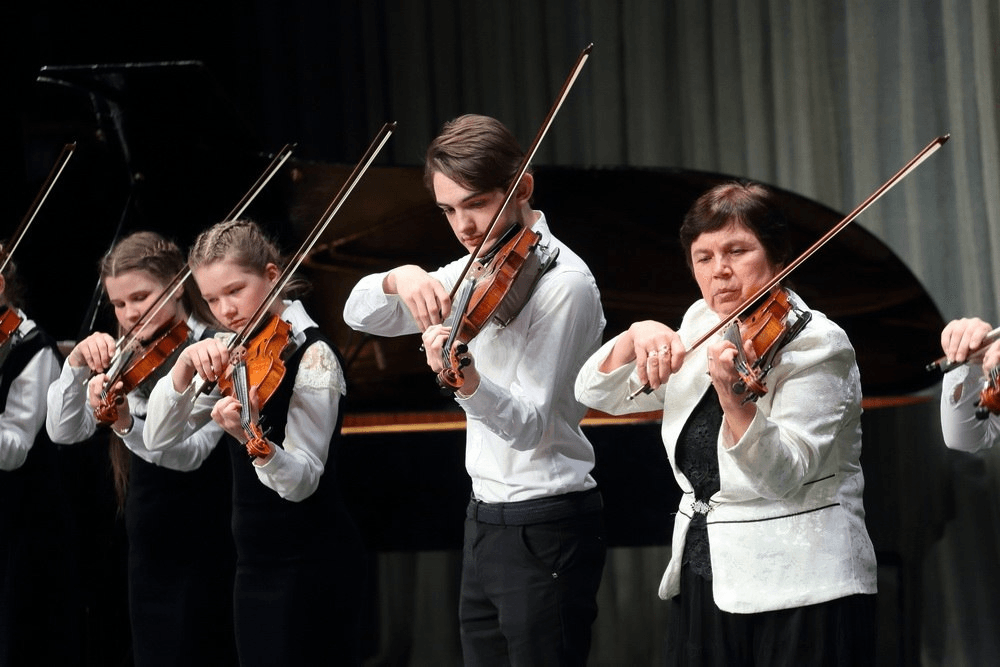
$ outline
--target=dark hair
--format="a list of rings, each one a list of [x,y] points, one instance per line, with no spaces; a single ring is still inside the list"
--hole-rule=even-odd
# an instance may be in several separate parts
[[[464,188],[477,192],[508,189],[525,155],[513,134],[499,121],[489,116],[467,114],[445,123],[440,134],[433,140],[426,153],[424,177],[425,186],[433,193],[433,173],[441,173]]]
[[[700,196],[687,212],[680,229],[680,239],[688,266],[692,269],[691,246],[701,234],[720,230],[734,222],[742,225],[752,232],[762,244],[768,259],[774,266],[782,266],[790,259],[791,251],[787,222],[775,203],[773,193],[763,185],[749,181],[733,181],[718,185]]]
[[[13,260],[9,258],[2,274],[5,283],[3,293],[3,298],[12,310],[23,307],[24,287],[19,277],[16,266]],[[5,257],[4,252],[2,247],[0,247],[0,261]]]
[[[176,244],[151,231],[139,231],[124,237],[99,262],[100,281],[131,271],[145,271],[165,285],[181,272],[185,264],[184,256]],[[129,452],[121,439],[112,434],[109,444],[109,456],[119,513],[123,513],[127,492],[131,461]],[[186,280],[182,302],[187,313],[194,313],[207,324],[212,324],[215,320],[191,280]]]

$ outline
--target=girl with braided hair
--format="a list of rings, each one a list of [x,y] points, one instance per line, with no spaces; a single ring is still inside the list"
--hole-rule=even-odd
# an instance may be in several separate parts
[[[183,350],[169,375],[158,382],[151,395],[145,434],[147,446],[165,451],[186,450],[190,429],[213,422],[225,429],[231,455],[233,482],[233,535],[238,553],[234,595],[235,628],[240,662],[243,667],[279,665],[359,664],[360,609],[358,588],[364,566],[360,537],[340,497],[333,464],[342,416],[340,406],[346,387],[340,355],[320,331],[300,301],[277,298],[268,307],[268,314],[290,324],[282,380],[262,407],[256,391],[250,391],[250,405],[242,405],[234,396],[221,396],[217,388],[206,394],[198,391],[205,382],[217,382],[231,360],[226,337],[209,338]],[[200,292],[223,329],[240,332],[277,285],[284,263],[276,246],[253,221],[238,220],[219,223],[197,237],[188,261]],[[247,436],[240,421],[244,409],[261,415],[267,453],[247,460]]]
[[[223,430],[210,423],[190,434],[185,448],[159,452],[146,446],[143,437],[149,392],[157,379],[171,370],[170,358],[117,406],[118,418],[112,423],[109,454],[128,538],[128,581],[129,609],[135,665],[235,665],[236,659],[231,617],[231,585],[236,557],[227,528],[230,517],[228,454],[224,447],[217,447]],[[120,333],[131,329],[185,266],[179,247],[155,233],[142,230],[123,238],[100,262],[100,278],[118,323]],[[116,350],[116,339],[106,332],[96,332],[81,340],[68,355],[58,378],[48,389],[47,430],[54,443],[73,444],[88,440],[99,430],[94,408],[100,403],[109,365]],[[191,288],[170,298],[145,327],[149,337],[183,319],[191,331],[185,346],[209,333],[210,315],[198,314],[197,294]]]

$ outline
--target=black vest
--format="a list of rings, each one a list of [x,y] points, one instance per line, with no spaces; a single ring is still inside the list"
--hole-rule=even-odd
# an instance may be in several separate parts
[[[10,530],[9,522],[28,520],[20,511],[21,506],[32,507],[32,498],[43,499],[51,492],[58,493],[52,474],[56,467],[54,462],[55,450],[43,427],[35,437],[24,463],[18,469],[10,471],[0,471],[0,499],[3,509],[3,521]],[[18,378],[32,358],[44,348],[49,348],[61,359],[54,340],[40,329],[36,328],[14,344],[0,370],[0,411],[5,406],[13,381]],[[0,535],[1,542],[4,536]]]
[[[254,563],[275,560],[310,559],[325,558],[337,545],[337,537],[343,529],[338,518],[342,511],[334,466],[343,413],[338,410],[338,419],[331,441],[326,464],[317,489],[312,495],[298,502],[283,499],[273,490],[261,483],[242,443],[228,435],[224,436],[230,442],[233,474],[233,533],[240,563]],[[285,362],[285,374],[280,384],[261,411],[261,424],[269,441],[279,448],[284,441],[288,412],[293,390],[295,377],[306,349],[315,342],[322,341],[332,349],[343,367],[342,359],[334,346],[326,340],[315,326],[305,330],[306,339]]]

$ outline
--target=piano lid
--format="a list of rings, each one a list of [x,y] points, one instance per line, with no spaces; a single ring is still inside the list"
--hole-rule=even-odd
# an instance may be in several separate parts
[[[656,319],[676,327],[690,304],[700,296],[683,256],[677,233],[685,212],[701,193],[732,176],[679,169],[598,169],[537,166],[534,207],[545,212],[554,233],[585,259],[596,277],[607,319],[606,340],[640,319]],[[454,405],[450,400],[438,397],[433,375],[426,368],[417,335],[393,339],[370,337],[352,332],[342,322],[342,307],[352,286],[363,275],[411,262],[432,269],[458,257],[462,250],[423,186],[421,168],[373,167],[337,217],[306,265],[314,285],[311,309],[348,357],[353,411],[420,410]],[[929,295],[905,264],[883,243],[855,222],[846,228],[791,275],[789,283],[811,307],[826,314],[846,330],[856,349],[865,397],[883,397],[920,391],[938,382],[939,376],[925,372],[924,365],[939,355],[939,334],[945,323]],[[308,230],[346,177],[350,167],[296,162],[293,168],[291,218],[296,230]],[[807,248],[844,217],[822,204],[784,190],[773,188],[790,225],[795,255]],[[877,207],[864,215],[877,215]]]
[[[66,92],[89,101],[100,132],[98,142],[83,142],[82,160],[100,155],[105,164],[112,162],[110,145],[120,141],[128,173],[141,175],[128,186],[135,210],[124,229],[155,229],[185,243],[229,210],[255,179],[268,160],[233,105],[200,62],[170,62],[42,68],[39,78],[51,95],[65,102]],[[343,304],[351,287],[362,275],[410,262],[432,269],[459,256],[461,249],[423,186],[421,168],[372,166],[327,230],[305,268],[315,287],[307,298],[311,312],[348,357],[353,411],[413,411],[454,408],[454,402],[439,395],[433,375],[426,369],[417,336],[390,339],[366,337],[349,330],[342,322]],[[684,311],[699,295],[676,236],[684,213],[700,194],[730,176],[678,169],[537,167],[534,205],[545,212],[555,233],[589,263],[601,291],[609,338],[637,319],[654,318],[676,327]],[[810,306],[827,314],[847,331],[856,349],[866,397],[909,394],[935,384],[940,377],[924,372],[924,364],[939,356],[939,335],[944,320],[919,281],[888,247],[855,221],[794,272],[790,282]],[[352,168],[293,159],[249,212],[275,234],[286,249],[294,249],[326,208]],[[789,221],[794,251],[804,250],[844,217],[841,213],[796,194],[773,187]],[[113,171],[96,169],[84,192],[104,192],[87,217],[100,230],[98,246],[105,248],[127,193],[107,197],[109,179],[123,180]],[[859,220],[879,214],[877,205]]]

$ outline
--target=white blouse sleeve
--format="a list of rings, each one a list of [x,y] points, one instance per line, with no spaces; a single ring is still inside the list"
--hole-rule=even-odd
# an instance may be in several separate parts
[[[0,469],[10,471],[18,468],[24,463],[37,435],[45,425],[47,404],[47,389],[59,374],[59,362],[54,352],[48,348],[44,348],[35,354],[18,377],[12,380],[3,412],[0,416]]]
[[[346,385],[342,368],[330,347],[323,342],[315,342],[305,351],[295,378],[286,425],[284,441],[275,449],[273,457],[264,464],[254,463],[258,477],[263,484],[287,500],[300,501],[310,496],[317,489],[327,461],[330,442],[338,421],[340,397],[346,393]]]
[[[635,362],[629,363],[605,373],[599,371],[599,366],[610,354],[620,334],[604,344],[584,363],[575,380],[575,393],[577,400],[585,406],[615,415],[661,410],[664,403],[664,385],[650,393],[639,393],[632,399],[627,398],[641,388],[635,369]]]
[[[88,381],[91,373],[88,367],[72,367],[67,360],[63,363],[61,372],[56,380],[49,385],[47,392],[46,430],[51,440],[58,444],[72,444],[84,441],[95,433],[97,424],[92,410],[88,404]]]
[[[1000,417],[992,414],[985,419],[978,419],[975,415],[975,404],[984,385],[984,377],[980,366],[963,365],[944,375],[940,404],[940,413],[944,442],[948,448],[970,452],[991,447],[1000,437]]]
[[[175,390],[169,373],[155,384],[147,403],[147,412],[142,434],[145,448],[149,451],[157,451],[176,447],[185,443],[200,429],[211,422],[211,409],[220,397],[217,388],[208,393],[201,394],[197,393],[202,383],[201,379],[196,375],[182,393]],[[219,428],[219,438],[223,431]]]

